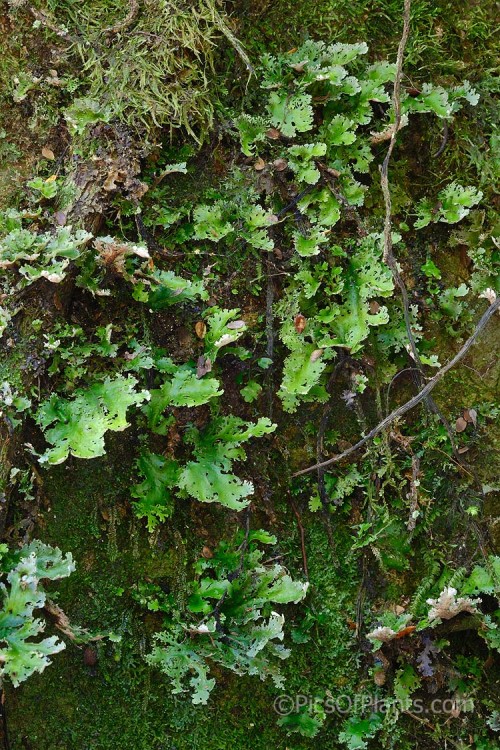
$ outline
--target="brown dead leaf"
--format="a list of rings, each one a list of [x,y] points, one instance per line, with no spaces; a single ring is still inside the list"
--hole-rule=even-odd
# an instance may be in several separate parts
[[[396,634],[395,639],[400,639],[407,636],[411,634],[416,630],[416,626],[414,625],[410,625],[405,628],[401,630]]]
[[[254,169],[257,171],[261,171],[265,168],[266,164],[264,160],[260,157],[258,157],[258,158],[254,164]]]
[[[266,131],[266,136],[271,139],[273,140],[277,140],[281,137],[281,133],[278,129],[274,128],[271,128]]]
[[[385,684],[387,677],[386,672],[382,669],[376,669],[373,676],[374,681],[377,686],[382,686]]]
[[[206,336],[207,329],[206,325],[204,321],[198,321],[195,325],[195,332],[198,337],[198,338],[202,339]]]
[[[142,198],[149,189],[149,187],[147,183],[136,180],[134,183],[134,187],[129,189],[129,195],[133,198],[138,200]]]
[[[470,423],[474,425],[474,428],[477,424],[477,411],[474,409],[464,409],[463,416],[463,417],[467,423]]]
[[[298,334],[302,333],[306,327],[307,323],[307,320],[304,315],[300,314],[295,315],[294,322],[295,329]]]
[[[463,446],[457,449],[459,454],[463,454],[469,451],[469,447],[467,446]]]
[[[457,718],[460,716],[461,710],[460,706],[454,701],[453,700],[453,705],[450,714],[453,718]]]
[[[323,349],[316,349],[311,353],[310,357],[310,361],[313,362],[317,361],[322,355],[323,353]]]
[[[459,417],[456,421],[455,425],[455,429],[457,433],[460,433],[466,430],[467,426],[467,422],[466,421],[463,417]]]
[[[58,226],[64,226],[66,223],[66,214],[62,211],[57,211],[54,215],[54,217]]]
[[[380,311],[380,307],[379,303],[373,300],[369,303],[369,309],[371,314],[376,314]]]
[[[202,355],[197,359],[197,370],[196,375],[199,380],[212,370],[212,364],[211,359]]]
[[[288,162],[283,158],[277,158],[273,163],[273,165],[276,170],[276,171],[281,172],[285,170],[288,166]]]
[[[52,160],[56,159],[55,158],[54,152],[49,148],[47,147],[43,147],[41,151],[42,155],[45,159]]]
[[[108,175],[103,184],[103,189],[108,192],[116,189],[116,181],[119,177],[119,172],[111,170]]]
[[[206,559],[210,559],[213,557],[213,553],[211,549],[209,547],[205,546],[204,546],[201,553],[202,557]]]

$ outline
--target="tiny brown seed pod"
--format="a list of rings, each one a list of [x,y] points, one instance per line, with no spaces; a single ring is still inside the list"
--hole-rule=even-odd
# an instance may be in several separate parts
[[[373,676],[374,681],[377,686],[382,686],[385,684],[386,680],[386,672],[382,669],[376,669]]]
[[[283,158],[277,158],[273,163],[273,165],[276,171],[280,172],[285,170],[288,166],[288,162]]]
[[[304,315],[303,315],[299,313],[295,316],[294,321],[294,326],[297,333],[302,333],[306,327],[307,323],[307,320]]]
[[[311,353],[310,358],[310,362],[316,362],[322,355],[324,350],[322,349],[316,349]]]

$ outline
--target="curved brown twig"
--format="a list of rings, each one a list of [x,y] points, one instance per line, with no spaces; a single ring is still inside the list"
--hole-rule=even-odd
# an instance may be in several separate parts
[[[402,299],[404,320],[412,357],[418,370],[417,381],[417,386],[422,387],[424,380],[424,371],[411,326],[411,319],[408,292],[393,252],[392,235],[392,207],[390,191],[388,170],[390,161],[402,120],[401,105],[401,86],[403,71],[404,52],[409,37],[410,25],[411,0],[404,0],[403,30],[397,53],[396,71],[393,94],[393,105],[395,120],[391,133],[389,146],[381,168],[381,185],[385,206],[385,214],[383,240],[384,244],[384,259],[390,268],[395,282],[400,291]],[[427,396],[425,400],[430,412],[436,414],[442,423],[448,435],[455,459],[459,460],[459,455],[453,438],[453,434],[448,421],[441,412],[431,396]]]

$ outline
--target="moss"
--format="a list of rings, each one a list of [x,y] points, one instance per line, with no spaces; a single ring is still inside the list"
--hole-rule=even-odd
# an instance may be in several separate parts
[[[20,16],[18,25],[14,23],[8,13],[6,2],[0,5],[0,34],[2,38],[2,54],[0,58],[0,206],[10,205],[17,196],[23,181],[32,175],[42,147],[53,123],[54,101],[38,95],[40,81],[39,72],[36,68],[36,59],[48,58],[46,48],[32,31],[31,56],[26,46],[30,25],[25,15]],[[23,75],[25,84],[23,92],[18,88],[22,85]]]
[[[121,644],[100,643],[98,647],[98,664],[95,673],[83,664],[82,651],[70,643],[65,652],[54,657],[52,666],[7,696],[12,750],[21,750],[25,734],[35,750],[57,750],[88,747],[97,750],[175,748],[179,750],[223,750],[251,745],[258,750],[265,750],[283,740],[283,732],[275,724],[277,717],[272,708],[276,693],[272,686],[216,670],[218,683],[210,709],[191,706],[188,698],[171,696],[168,682],[145,665],[141,657],[147,647],[147,631],[159,623],[144,621],[144,614],[130,596],[130,590],[138,581],[151,580],[179,589],[185,576],[184,572],[205,542],[232,532],[232,521],[224,514],[201,513],[202,537],[190,517],[190,504],[180,505],[172,525],[157,539],[149,537],[131,513],[128,494],[133,444],[117,439],[108,444],[108,457],[90,462],[74,461],[43,473],[43,490],[48,506],[39,518],[37,533],[46,541],[74,553],[78,570],[60,587],[57,601],[74,621],[94,631],[110,629],[124,637]],[[344,557],[349,538],[340,536],[338,554],[343,563],[333,560],[321,519],[312,518],[307,543],[314,605],[328,616],[327,626],[314,630],[311,643],[294,647],[292,660],[286,664],[287,692],[316,696],[328,689],[343,692],[355,690],[356,659],[353,635],[348,624],[358,584],[354,559]],[[301,575],[298,532],[284,507],[280,511],[281,552],[297,575]],[[116,542],[110,545],[110,508],[114,508]],[[315,746],[312,739],[293,741],[294,750]],[[333,748],[338,720],[324,734]],[[217,525],[213,530],[204,528],[211,521]],[[30,713],[29,731],[24,717]]]
[[[297,45],[308,37],[341,42],[368,41],[373,55],[382,57],[386,54],[394,55],[402,24],[402,3],[397,0],[361,0],[347,4],[341,0],[321,0],[315,3],[294,2],[290,0],[243,0],[235,3],[239,21],[237,32],[250,49],[280,51]],[[492,65],[495,57],[493,39],[496,5],[493,1],[468,3],[462,0],[458,3],[447,0],[415,0],[412,4],[412,29],[405,56],[407,68],[418,74],[419,78],[438,74],[462,77],[466,68],[469,76],[483,71]]]
[[[102,111],[107,113],[105,119],[114,118],[131,126],[133,130],[149,133],[162,126],[174,129],[182,127],[197,139],[212,124],[214,97],[208,78],[213,76],[213,56],[221,24],[217,9],[212,0],[193,0],[175,5],[167,0],[124,1],[94,0],[84,6],[73,0],[59,1],[41,5],[38,17],[50,36],[61,27],[67,30],[62,34],[70,44],[71,55],[64,60],[73,66],[75,53],[81,62],[77,83],[71,84],[78,94],[96,102]]]

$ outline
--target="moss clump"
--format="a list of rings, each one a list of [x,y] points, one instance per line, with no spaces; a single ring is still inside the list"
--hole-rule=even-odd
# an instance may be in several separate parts
[[[40,515],[39,526],[46,540],[55,540],[63,550],[72,550],[78,567],[73,575],[59,585],[57,602],[75,622],[93,631],[110,630],[123,637],[121,643],[96,643],[98,662],[94,670],[84,665],[83,650],[70,643],[43,675],[35,675],[17,690],[8,688],[7,705],[12,750],[25,750],[25,736],[32,750],[91,750],[163,750],[225,750],[249,747],[264,750],[283,742],[284,732],[275,722],[279,718],[273,708],[277,690],[253,677],[238,677],[214,666],[217,684],[210,709],[194,706],[186,696],[171,696],[169,681],[146,665],[142,656],[148,645],[148,631],[158,627],[159,621],[153,613],[146,617],[131,595],[134,585],[146,579],[180,594],[185,575],[191,576],[190,562],[197,556],[207,536],[193,531],[193,511],[186,502],[164,532],[153,539],[134,518],[128,503],[134,441],[109,440],[107,459],[62,465],[43,473],[43,491],[50,504]],[[358,583],[353,557],[338,565],[332,560],[322,521],[316,517],[307,533],[311,582],[322,604],[315,616],[328,623],[314,629],[312,642],[293,644],[291,663],[286,665],[286,693],[322,696],[327,688],[336,693],[352,693],[357,679],[353,634],[347,625],[346,612],[350,615]],[[293,563],[301,543],[290,513],[280,504],[282,556],[291,566],[293,575],[301,576],[300,562]],[[210,511],[196,512],[204,529],[214,522],[214,540],[233,523],[218,513],[215,522]],[[333,717],[323,735],[330,747],[337,747],[338,717]],[[295,736],[288,746],[298,750],[315,747],[314,740]],[[339,555],[345,556],[348,536],[338,533]],[[302,616],[289,611],[290,626],[301,629]],[[71,500],[68,504],[68,482],[71,486]]]
[[[213,73],[213,60],[216,41],[222,22],[214,0],[191,0],[177,4],[166,0],[145,0],[141,4],[134,0],[94,0],[83,5],[77,0],[64,0],[40,5],[40,11],[35,11],[38,21],[52,33],[60,32],[69,44],[66,54],[83,62],[75,88],[79,94],[94,102],[112,118],[116,118],[134,128],[148,131],[153,127],[184,128],[197,139],[212,123],[214,108],[214,94],[209,83],[209,73]]]

